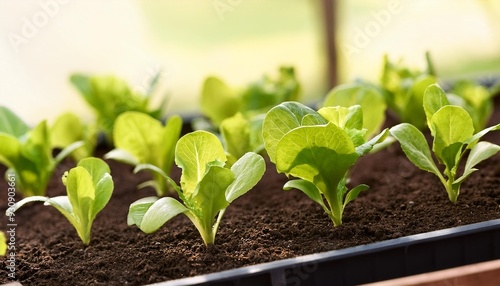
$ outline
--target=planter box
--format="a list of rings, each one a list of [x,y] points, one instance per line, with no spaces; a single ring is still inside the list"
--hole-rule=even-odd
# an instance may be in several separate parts
[[[159,286],[182,285],[239,285],[270,285],[274,286],[289,285],[355,285],[402,277],[466,265],[481,262],[500,259],[500,219],[404,237],[376,243],[278,261],[216,273],[154,284]]]

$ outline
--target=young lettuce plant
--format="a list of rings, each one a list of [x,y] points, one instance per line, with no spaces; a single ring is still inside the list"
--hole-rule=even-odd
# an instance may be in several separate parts
[[[424,111],[422,108],[423,102],[423,94],[428,86],[437,82],[436,75],[428,53],[426,53],[427,67],[426,71],[413,70],[396,63],[390,62],[387,55],[384,56],[384,64],[380,84],[384,92],[389,109],[395,112],[401,121],[412,124],[419,129],[424,129],[426,126],[426,119]]]
[[[93,154],[97,144],[98,133],[97,127],[93,125],[84,124],[78,116],[70,112],[68,112],[60,115],[55,121],[50,129],[50,138],[53,148],[60,148],[62,149],[72,144],[73,142],[80,141],[84,142],[84,145],[73,151],[70,155],[76,163],[85,158],[93,156]]]
[[[473,168],[479,163],[489,158],[500,151],[500,146],[484,141],[479,142],[480,137],[491,131],[500,129],[500,124],[495,125],[474,133],[474,127],[472,118],[462,107],[450,105],[445,93],[437,84],[428,87],[425,92],[423,105],[427,119],[427,123],[433,138],[432,151],[440,164],[445,166],[442,174],[435,163],[424,135],[413,125],[406,123],[399,124],[390,129],[391,135],[399,141],[402,149],[410,161],[419,168],[432,173],[437,176],[447,191],[450,201],[455,203],[459,196],[461,184],[473,173],[479,169]],[[461,175],[457,173],[464,157],[468,157]]]
[[[265,171],[265,162],[261,155],[250,152],[245,154],[229,168],[225,167],[226,157],[225,152],[220,141],[214,134],[204,131],[195,131],[180,138],[176,146],[175,155],[175,162],[182,169],[181,188],[160,169],[150,165],[138,165],[136,170],[148,169],[157,172],[170,182],[179,195],[181,202],[171,197],[146,197],[135,202],[129,207],[128,224],[138,226],[144,233],[152,233],[159,229],[162,225],[175,216],[182,213],[188,217],[197,229],[206,245],[214,243],[217,231],[222,218],[227,208],[234,200],[248,192],[261,178]]]
[[[42,196],[34,196],[23,199],[7,210],[7,216],[11,214],[27,203],[41,201],[46,205],[50,205],[54,207],[62,214],[66,217],[76,230],[79,237],[85,245],[89,245],[92,224],[96,216],[107,204],[112,194],[114,186],[109,167],[104,161],[98,158],[89,157],[80,161],[77,166],[64,174],[62,178],[62,183],[66,186],[67,196],[61,196],[50,198]]]
[[[45,120],[32,129],[8,108],[0,106],[0,139],[0,162],[8,167],[6,175],[15,176],[19,192],[25,196],[44,195],[48,183],[53,173],[56,166],[67,156],[72,152],[82,146],[83,142],[74,142],[65,148],[54,158],[52,154],[52,145],[50,141],[50,133]]]
[[[145,95],[139,93],[130,88],[128,84],[123,80],[112,76],[90,76],[82,74],[73,74],[70,78],[71,83],[78,89],[84,99],[94,110],[97,116],[97,123],[99,130],[103,132],[108,143],[112,145],[112,135],[115,121],[118,116],[124,112],[129,111],[138,111],[152,116],[157,119],[161,119],[163,106],[166,100],[166,97],[158,108],[151,110],[149,107],[153,91],[158,79],[159,73],[152,81],[149,90]]]
[[[158,120],[144,113],[130,111],[122,114],[117,118],[113,134],[114,143],[116,148],[104,155],[105,159],[112,159],[135,166],[142,164],[147,164],[159,169],[164,173],[169,175],[174,161],[174,154],[175,146],[180,136],[182,125],[182,119],[178,116],[173,116],[168,119],[165,126]],[[152,172],[153,180],[140,184],[139,189],[150,185],[154,188],[159,196],[163,196],[168,192],[173,190],[165,178],[157,172]]]
[[[367,142],[364,138],[366,131],[363,127],[363,115],[361,106],[357,105],[350,107],[324,107],[317,112],[297,102],[285,102],[271,109],[266,115],[263,125],[263,135],[265,146],[271,162],[275,163],[278,172],[297,178],[286,183],[283,189],[288,190],[293,188],[301,190],[310,198],[320,205],[330,218],[335,226],[341,225],[343,213],[346,205],[357,197],[361,191],[368,189],[367,185],[361,184],[348,191],[347,182],[348,171],[360,157],[370,152],[375,145],[384,141],[388,134],[387,128]]]

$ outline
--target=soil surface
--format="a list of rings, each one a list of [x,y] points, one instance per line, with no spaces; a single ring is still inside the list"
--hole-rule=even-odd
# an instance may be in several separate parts
[[[346,207],[342,226],[334,228],[332,223],[320,207],[298,190],[283,191],[282,186],[287,181],[286,177],[277,173],[273,164],[268,163],[266,174],[260,183],[245,196],[238,199],[228,208],[217,233],[215,245],[205,247],[196,229],[186,217],[180,215],[168,222],[156,233],[147,235],[135,227],[127,226],[126,219],[129,205],[136,200],[154,194],[151,188],[137,190],[136,186],[149,178],[146,173],[133,174],[130,166],[108,160],[115,184],[114,193],[108,205],[97,217],[93,225],[91,245],[87,247],[83,246],[74,229],[59,212],[40,203],[34,203],[19,210],[16,214],[16,280],[25,285],[141,285],[214,272],[292,257],[371,243],[398,237],[500,218],[500,153],[479,165],[479,170],[464,183],[457,204],[450,203],[443,187],[434,175],[417,169],[406,158],[396,142],[388,148],[360,159],[352,171],[352,186],[364,183],[372,187]],[[75,165],[67,160],[58,167],[48,188],[48,196],[66,195],[60,179],[62,173]],[[8,282],[6,258],[0,258],[0,283]],[[489,134],[484,139],[500,145],[500,132]],[[0,214],[6,210],[6,192],[2,191]],[[496,112],[490,122],[500,122],[500,113]],[[172,177],[178,182],[180,171],[174,168]],[[6,182],[1,180],[0,190],[6,190]],[[95,156],[101,156],[108,150],[100,149]],[[1,225],[3,231],[7,230],[5,217]],[[6,170],[2,166],[0,174]]]

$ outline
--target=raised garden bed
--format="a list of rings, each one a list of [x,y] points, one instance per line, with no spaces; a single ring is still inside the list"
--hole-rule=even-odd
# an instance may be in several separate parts
[[[132,174],[132,167],[108,159],[115,184],[115,190],[109,204],[98,216],[93,226],[91,244],[87,247],[83,246],[71,225],[55,209],[36,204],[16,212],[16,279],[24,285],[143,285],[233,269],[268,262],[374,243],[407,236],[498,219],[500,215],[500,159],[498,155],[480,164],[479,170],[463,184],[458,203],[452,204],[435,175],[419,170],[409,162],[396,143],[386,149],[363,158],[352,171],[352,184],[366,183],[372,188],[347,206],[342,227],[335,228],[321,208],[299,191],[283,191],[282,186],[287,180],[285,176],[277,174],[273,164],[268,163],[266,173],[261,182],[245,196],[237,200],[227,211],[218,231],[215,245],[205,247],[199,235],[188,219],[182,216],[176,217],[154,234],[146,235],[136,228],[127,226],[126,219],[129,205],[136,200],[154,194],[154,189],[136,190],[137,184],[147,179],[146,173]],[[60,181],[62,173],[75,165],[67,160],[58,167],[48,187],[47,196],[64,195],[65,190]],[[1,258],[0,283],[9,282],[6,258]],[[457,265],[498,258],[498,237],[495,252],[486,258],[459,261]],[[500,144],[500,134],[492,131],[483,139]],[[343,277],[345,284],[354,284],[356,272],[351,276]],[[499,108],[489,121],[496,123],[500,122]],[[174,169],[174,180],[179,181],[179,169]],[[108,150],[100,148],[95,156],[101,156]],[[364,283],[393,277],[380,276]],[[422,272],[434,270],[425,268],[417,269],[419,264],[414,264],[416,269]],[[0,189],[6,189],[6,182],[1,180]],[[355,269],[363,268],[362,264],[354,264]],[[0,212],[6,212],[4,202]],[[251,285],[260,284],[256,279]],[[406,272],[401,275],[417,274]]]

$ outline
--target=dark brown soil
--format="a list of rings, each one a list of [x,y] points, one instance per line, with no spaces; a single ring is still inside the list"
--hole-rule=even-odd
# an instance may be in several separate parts
[[[132,175],[132,167],[109,160],[115,184],[115,191],[108,205],[97,217],[93,226],[91,246],[83,246],[71,225],[55,209],[38,204],[23,207],[16,215],[17,228],[16,233],[16,278],[24,285],[140,285],[203,274],[308,254],[365,244],[398,237],[500,218],[500,154],[481,164],[478,171],[464,184],[457,205],[450,202],[444,189],[434,175],[419,170],[408,162],[398,145],[394,144],[387,149],[361,159],[352,172],[352,184],[365,183],[372,187],[346,208],[343,226],[335,228],[322,209],[299,191],[282,191],[286,177],[277,174],[274,165],[268,163],[265,177],[253,190],[230,206],[220,226],[215,245],[206,248],[197,231],[186,217],[178,216],[163,226],[157,233],[146,235],[136,228],[127,226],[126,218],[129,205],[135,200],[155,194],[152,189],[137,190],[136,185],[149,177],[145,174]],[[72,167],[74,163],[67,161],[58,168],[48,189],[48,196],[64,195],[65,191],[59,179],[64,171]],[[8,282],[5,258],[1,258],[0,282]],[[485,137],[489,141],[500,144],[500,132]],[[0,212],[4,214],[6,207],[6,192],[2,191]],[[500,114],[496,113],[491,121],[500,123]],[[2,180],[0,190],[6,190],[6,183]],[[179,172],[176,168],[174,178],[178,182]],[[99,150],[98,155],[102,155],[105,150]],[[2,231],[7,229],[2,222]]]

